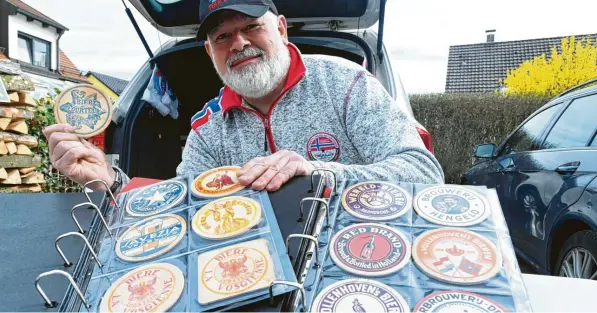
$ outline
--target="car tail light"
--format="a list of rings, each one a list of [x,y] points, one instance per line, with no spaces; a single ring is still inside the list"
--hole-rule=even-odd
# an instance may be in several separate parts
[[[432,139],[430,133],[428,132],[424,129],[417,127],[417,130],[420,136],[424,143],[426,148],[432,153],[434,153],[433,148]]]

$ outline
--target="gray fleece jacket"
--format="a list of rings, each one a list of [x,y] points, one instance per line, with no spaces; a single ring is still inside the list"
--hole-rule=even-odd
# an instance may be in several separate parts
[[[242,165],[253,158],[268,155],[283,149],[295,151],[311,162],[317,168],[329,169],[335,172],[339,179],[378,180],[388,180],[421,183],[444,183],[444,174],[437,160],[425,147],[413,123],[394,101],[377,79],[359,65],[337,57],[317,55],[302,55],[294,45],[290,44],[291,63],[289,75],[281,96],[265,116],[252,108],[237,94],[228,87],[222,88],[218,96],[207,103],[203,109],[192,118],[192,127],[183,152],[182,161],[177,170],[177,175],[195,175],[213,168],[226,165]]]

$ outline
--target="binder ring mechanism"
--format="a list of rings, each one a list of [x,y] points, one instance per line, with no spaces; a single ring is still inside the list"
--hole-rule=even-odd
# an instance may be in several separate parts
[[[87,197],[88,202],[92,203],[92,201],[87,190],[89,185],[93,183],[100,183],[104,185],[105,186],[110,198],[111,198],[117,208],[120,209],[120,207],[114,196],[115,195],[111,192],[110,187],[106,182],[100,179],[96,179],[90,181],[86,183],[85,184],[83,189],[84,189],[85,196]]]
[[[298,221],[302,222],[304,218],[304,212],[303,205],[305,201],[314,201],[319,202],[323,205],[325,210],[326,228],[330,229],[329,228],[329,206],[328,202],[324,199],[313,197],[304,197],[300,202],[300,215]]]
[[[295,238],[302,238],[307,239],[313,242],[315,246],[316,263],[315,263],[314,267],[317,268],[320,266],[319,251],[318,246],[318,242],[316,237],[310,235],[300,234],[292,234],[287,237],[286,242],[287,250],[287,254],[290,254],[290,248],[289,243],[290,239]]]
[[[309,192],[314,192],[314,179],[313,181],[316,172],[327,172],[331,174],[333,178],[334,186],[332,190],[332,192],[330,196],[336,195],[337,193],[337,184],[338,186],[337,176],[335,172],[329,169],[319,168],[317,168],[313,170],[311,177],[311,188]],[[325,180],[325,176],[323,176],[324,178]]]
[[[99,267],[103,267],[103,263],[102,265],[97,255],[94,251],[92,247],[89,242],[85,236],[78,232],[71,232],[59,235],[55,241],[55,247],[61,257],[65,263],[64,264],[65,267],[69,267],[73,265],[67,258],[59,246],[59,241],[64,238],[71,236],[76,236],[81,238],[84,240],[85,244],[90,251],[93,257],[96,261]]]
[[[45,306],[48,308],[54,308],[58,305],[55,301],[51,301],[47,296],[41,287],[39,283],[40,280],[45,277],[58,274],[59,275],[65,276],[73,287],[75,291],[84,304],[87,309],[91,308],[91,305],[88,303],[80,289],[70,274],[64,271],[60,270],[51,270],[38,275],[35,281],[35,285],[38,292],[41,295],[45,302]]]
[[[84,234],[85,232],[76,218],[74,213],[76,209],[89,206],[95,209],[108,233],[112,238],[112,233],[109,228],[107,223],[101,212],[97,206],[91,202],[85,202],[74,206],[71,210],[71,216],[81,234]]]
[[[278,284],[281,285],[286,285],[291,286],[296,288],[300,291],[301,295],[303,310],[304,312],[307,308],[306,307],[306,294],[303,286],[299,284],[293,282],[283,281],[274,281],[270,284],[269,288],[269,292],[270,304],[272,305],[274,304],[273,287],[273,286]]]

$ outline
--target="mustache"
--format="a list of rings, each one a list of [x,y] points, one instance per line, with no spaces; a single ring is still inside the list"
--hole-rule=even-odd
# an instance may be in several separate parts
[[[227,67],[230,68],[234,62],[247,57],[260,56],[265,55],[265,51],[259,48],[253,47],[249,47],[240,52],[239,52],[228,59],[226,63]]]

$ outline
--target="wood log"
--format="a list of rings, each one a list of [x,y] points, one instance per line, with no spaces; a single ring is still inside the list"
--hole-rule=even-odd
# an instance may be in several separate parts
[[[36,137],[28,135],[20,135],[12,133],[0,131],[0,141],[9,142],[15,142],[18,144],[23,144],[31,148],[33,147],[37,147],[38,143],[38,139]]]
[[[0,156],[0,167],[7,168],[37,167],[41,166],[41,156],[37,155],[32,156],[18,155],[8,155],[4,156]]]
[[[11,122],[11,118],[9,117],[0,117],[0,130],[6,130],[6,129],[10,123]]]
[[[21,174],[21,175],[25,175],[33,172],[37,168],[33,167],[28,167],[26,168],[20,168],[19,171]]]
[[[8,178],[8,174],[6,170],[4,168],[0,168],[0,179],[6,179]]]
[[[9,97],[11,105],[12,104],[18,104],[20,100],[19,96],[17,92],[11,92],[13,93],[9,93]]]
[[[4,184],[15,185],[21,184],[22,182],[18,169],[9,169],[8,171],[7,169],[8,177],[5,179],[0,179],[0,184]]]
[[[43,174],[38,172],[34,172],[29,174],[25,177],[21,177],[22,184],[41,184],[45,183],[45,179]]]
[[[42,190],[41,186],[38,184],[34,184],[36,185],[22,185],[6,187],[1,187],[0,185],[0,193],[24,193],[41,192]]]
[[[8,154],[8,149],[4,141],[0,141],[0,155],[4,155]]]
[[[26,120],[17,120],[11,122],[6,129],[6,130],[15,132],[26,135],[27,133],[28,135],[28,127],[25,121]]]
[[[35,113],[29,110],[22,109],[18,109],[14,107],[0,106],[0,117],[3,117],[11,119],[11,118],[15,118],[32,119]]]
[[[17,148],[15,143],[13,142],[9,142],[5,144],[8,150],[8,154],[15,154],[17,152]]]
[[[26,145],[22,144],[18,144],[16,147],[17,149],[16,154],[21,155],[33,155],[33,153]]]
[[[33,107],[37,106],[37,102],[33,99],[29,93],[25,92],[20,92],[18,93],[19,97],[19,104],[30,106],[34,106]]]

